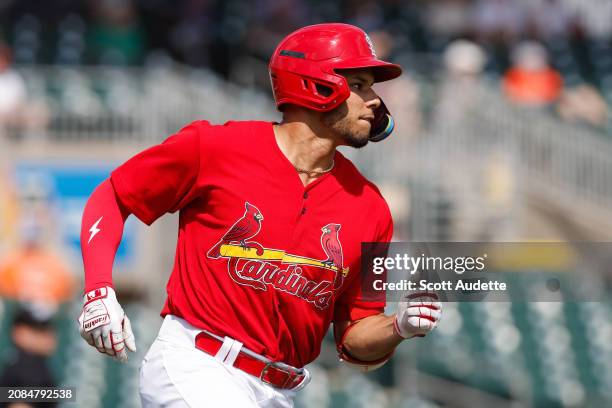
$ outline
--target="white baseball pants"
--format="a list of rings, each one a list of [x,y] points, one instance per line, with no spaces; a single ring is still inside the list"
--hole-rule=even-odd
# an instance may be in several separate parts
[[[140,372],[140,395],[143,408],[163,407],[168,408],[192,408],[225,406],[229,407],[268,408],[291,408],[296,391],[277,389],[215,357],[195,348],[195,337],[201,331],[180,318],[168,314],[165,318],[158,335],[144,358]]]

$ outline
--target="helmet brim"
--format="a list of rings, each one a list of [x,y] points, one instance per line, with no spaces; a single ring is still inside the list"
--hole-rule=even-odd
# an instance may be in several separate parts
[[[343,61],[339,63],[334,63],[334,70],[355,69],[371,68],[375,83],[376,82],[382,82],[394,79],[398,77],[402,74],[402,68],[398,65],[379,60],[369,58],[360,60],[358,59],[347,61]]]

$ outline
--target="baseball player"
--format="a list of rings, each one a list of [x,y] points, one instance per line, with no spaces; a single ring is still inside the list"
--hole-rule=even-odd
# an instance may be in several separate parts
[[[370,369],[385,363],[402,340],[426,334],[436,326],[442,309],[434,295],[417,296],[400,303],[396,315],[384,315],[385,302],[364,299],[360,284],[360,242],[390,242],[392,235],[392,220],[388,206],[378,190],[335,148],[341,145],[360,147],[388,136],[393,128],[393,118],[372,87],[375,82],[391,80],[402,74],[400,66],[378,60],[370,40],[360,28],[345,24],[320,24],[303,28],[287,36],[274,51],[269,68],[276,105],[283,115],[282,123],[247,121],[213,125],[206,121],[195,121],[159,145],[144,150],[116,169],[92,194],[84,211],[81,237],[86,282],[83,311],[79,319],[81,335],[93,347],[123,362],[137,348],[129,321],[116,298],[111,275],[113,260],[126,218],[132,213],[148,226],[165,213],[179,211],[178,239],[174,267],[167,286],[167,298],[161,314],[164,319],[158,336],[144,358],[140,374],[140,391],[143,407],[186,407],[215,406],[250,407],[292,407],[294,394],[309,382],[309,373],[304,367],[318,356],[324,336],[332,322],[340,360]]]

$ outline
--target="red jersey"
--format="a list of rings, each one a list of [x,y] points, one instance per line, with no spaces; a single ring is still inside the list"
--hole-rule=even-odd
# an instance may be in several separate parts
[[[178,238],[174,267],[167,286],[167,299],[161,315],[173,314],[200,328],[239,340],[247,347],[274,360],[301,367],[318,357],[323,338],[332,320],[354,320],[383,312],[384,302],[368,302],[360,298],[360,258],[361,242],[389,242],[392,234],[392,219],[387,205],[376,187],[362,176],[350,161],[336,151],[334,169],[305,187],[293,166],[278,147],[271,122],[250,121],[214,126],[205,121],[196,121],[162,143],[138,154],[113,172],[111,182],[122,205],[148,225],[167,212],[180,211]]]

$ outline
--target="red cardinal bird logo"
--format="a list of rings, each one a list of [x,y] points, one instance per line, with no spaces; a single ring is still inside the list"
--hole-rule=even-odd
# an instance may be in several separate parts
[[[324,264],[337,267],[341,271],[343,267],[343,253],[338,234],[341,227],[341,224],[328,224],[321,229],[323,233],[321,237],[321,244],[328,258],[328,259],[322,262]]]
[[[228,231],[215,246],[210,249],[208,253],[208,257],[216,259],[221,257],[220,249],[222,245],[228,244],[234,242],[238,242],[245,249],[249,248],[247,241],[259,233],[261,227],[261,223],[264,218],[258,208],[247,202],[245,202],[245,213]],[[257,245],[258,252],[260,248],[259,245]]]
[[[335,266],[337,269],[336,276],[334,280],[334,289],[339,288],[342,284],[344,279],[343,266],[343,253],[341,244],[339,238],[339,233],[341,226],[340,224],[335,224],[331,223],[321,228],[323,233],[321,237],[321,244],[325,253],[328,258],[324,261],[321,262],[328,266]]]

